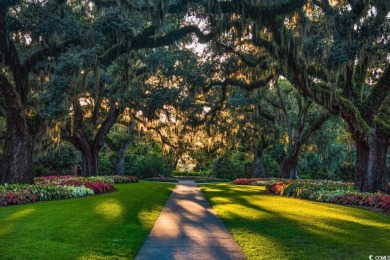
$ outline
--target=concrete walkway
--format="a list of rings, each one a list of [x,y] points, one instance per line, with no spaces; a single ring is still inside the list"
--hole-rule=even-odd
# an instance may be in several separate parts
[[[209,204],[197,186],[193,181],[181,181],[175,188],[155,224],[152,230],[141,249],[136,258],[138,260],[191,259],[219,259],[223,260],[232,259],[246,259],[241,249],[229,233],[220,219],[211,208]]]

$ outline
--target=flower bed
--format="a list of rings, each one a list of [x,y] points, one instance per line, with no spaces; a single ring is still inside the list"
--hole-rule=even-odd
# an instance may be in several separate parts
[[[45,201],[61,199],[67,199],[69,198],[86,196],[94,194],[93,190],[84,186],[74,187],[76,186],[68,186],[46,185],[26,185],[10,184],[0,185],[0,206],[15,205],[25,204],[37,201]]]
[[[279,181],[266,185],[266,191],[280,195],[299,198],[304,198],[324,202],[331,202],[346,205],[353,205],[373,207],[381,209],[383,212],[390,213],[390,195],[379,193],[363,193],[355,190],[351,183],[345,183],[333,181],[322,181],[292,180]]]
[[[282,180],[283,179],[267,178],[239,178],[233,181],[233,183],[237,185],[252,185],[265,186],[272,183]]]
[[[39,201],[45,201],[78,197],[104,193],[115,190],[114,183],[121,183],[138,182],[138,178],[133,176],[103,176],[83,178],[75,176],[68,175],[66,176],[51,176],[35,178],[35,185],[4,184],[0,186],[0,206],[24,204]]]
[[[107,176],[85,177],[82,177],[70,175],[66,175],[64,176],[54,176],[38,177],[34,179],[35,184],[48,184],[61,185],[63,182],[71,180],[92,181],[92,182],[97,181],[99,181],[113,184],[126,183],[138,182],[139,181],[137,177],[133,176],[123,176],[119,175]]]
[[[233,184],[240,185],[251,185],[259,180],[262,180],[258,178],[238,178],[233,181]]]

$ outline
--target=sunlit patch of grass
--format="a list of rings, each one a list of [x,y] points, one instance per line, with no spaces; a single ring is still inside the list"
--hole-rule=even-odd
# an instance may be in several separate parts
[[[95,207],[95,211],[99,214],[108,219],[113,219],[123,217],[123,206],[116,200],[108,200],[101,203]]]
[[[203,185],[201,189],[236,240],[243,249],[249,259],[368,259],[368,255],[389,255],[390,242],[389,238],[390,230],[390,217],[378,213],[351,207],[276,196],[272,194],[265,193],[264,187],[254,186],[239,186],[224,184],[217,185]]]
[[[0,208],[0,259],[129,259],[133,259],[136,255],[150,231],[172,190],[175,185],[156,183],[148,183],[136,183],[116,185],[118,191],[101,195],[67,200],[53,201],[25,205],[4,207]]]
[[[16,212],[8,217],[6,218],[8,219],[5,220],[10,221],[20,218],[27,216],[27,215],[32,213],[35,209],[33,208],[29,208]]]

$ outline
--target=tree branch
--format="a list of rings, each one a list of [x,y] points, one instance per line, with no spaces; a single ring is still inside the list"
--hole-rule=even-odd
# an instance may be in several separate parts
[[[170,32],[162,36],[157,37],[153,37],[156,31],[155,31],[154,27],[150,27],[144,30],[144,32],[136,36],[131,42],[131,47],[128,43],[118,44],[114,46],[101,55],[99,59],[102,64],[106,64],[110,62],[114,59],[127,52],[132,49],[133,50],[143,49],[150,48],[156,48],[164,46],[170,45],[192,33],[198,37],[198,41],[202,43],[208,42],[210,40],[214,37],[214,33],[204,34],[197,26],[186,26],[179,29]]]
[[[367,98],[363,104],[363,118],[367,119],[368,121],[372,119],[373,115],[377,114],[379,111],[380,107],[385,99],[390,93],[390,65],[388,65],[382,76],[376,86],[374,86],[371,92],[369,97]]]
[[[22,66],[24,69],[24,71],[28,72],[38,63],[42,61],[49,56],[58,56],[68,47],[79,44],[81,43],[80,39],[74,39],[65,42],[61,45],[48,47],[36,52],[30,56],[30,57],[25,60]]]
[[[120,108],[121,107],[115,105],[115,101],[113,99],[110,103],[110,108],[107,116],[95,136],[93,144],[100,150],[102,146],[103,147],[105,138],[111,128],[115,123],[116,122],[118,117],[121,113],[124,110]]]

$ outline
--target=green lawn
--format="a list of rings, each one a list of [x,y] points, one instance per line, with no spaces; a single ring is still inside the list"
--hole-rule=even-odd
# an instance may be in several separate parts
[[[54,201],[25,205],[5,207],[0,207],[0,259],[106,259],[133,259],[136,255],[150,231],[161,210],[172,190],[175,185],[143,182],[145,183],[136,183],[116,185],[118,191],[106,194],[68,200]]]
[[[369,259],[369,255],[390,257],[390,217],[373,212],[352,207],[322,203],[283,197],[265,193],[265,188],[257,186],[240,186],[224,184],[216,185],[202,185],[201,189],[236,240],[242,248],[249,259]]]

